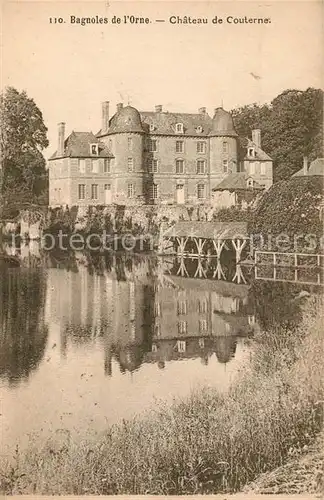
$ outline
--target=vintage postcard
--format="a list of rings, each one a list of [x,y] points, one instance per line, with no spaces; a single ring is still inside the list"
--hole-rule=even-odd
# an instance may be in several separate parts
[[[323,1],[249,1],[2,1],[1,5],[1,47],[0,282],[0,493],[9,498],[84,498],[165,496],[243,500],[310,500],[324,495],[323,444],[324,377],[323,362],[324,209],[323,98]]]

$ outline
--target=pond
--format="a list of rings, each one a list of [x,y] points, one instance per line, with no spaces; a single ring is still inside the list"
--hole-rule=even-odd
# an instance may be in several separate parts
[[[262,330],[293,327],[301,320],[301,306],[304,296],[319,292],[320,286],[255,279],[252,269],[238,266],[230,259],[219,262],[209,259],[200,262],[194,259],[162,258],[153,255],[91,254],[60,252],[42,253],[34,244],[19,250],[16,261],[0,263],[0,330],[1,334],[0,375],[2,444],[4,452],[11,454],[17,444],[22,449],[30,441],[42,442],[57,429],[67,429],[71,434],[86,435],[89,429],[100,432],[111,424],[151,408],[161,400],[170,402],[175,398],[187,396],[193,389],[203,386],[211,386],[226,392],[235,378],[245,367],[253,347],[253,338]]]

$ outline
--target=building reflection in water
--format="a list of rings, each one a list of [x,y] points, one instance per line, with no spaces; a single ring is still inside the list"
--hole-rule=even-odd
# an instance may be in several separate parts
[[[79,345],[99,339],[104,346],[105,357],[104,364],[105,374],[112,375],[112,360],[117,361],[121,372],[131,372],[139,368],[142,363],[157,363],[157,367],[164,368],[167,361],[201,357],[202,363],[207,364],[211,355],[215,353],[220,363],[227,363],[235,354],[237,338],[253,334],[256,325],[253,311],[249,309],[248,296],[248,286],[218,280],[190,278],[190,271],[186,277],[172,275],[173,262],[169,265],[163,260],[140,258],[136,263],[125,256],[100,257],[96,262],[80,253],[76,255],[76,272],[53,268],[48,271],[48,317],[59,324],[61,339],[61,354],[66,355],[68,342]]]
[[[144,363],[154,363],[162,370],[168,362],[200,357],[202,364],[208,364],[210,357],[215,355],[220,363],[227,363],[234,357],[239,338],[253,335],[258,328],[269,329],[296,326],[301,319],[301,299],[305,294],[305,285],[254,281],[250,273],[231,260],[223,262],[212,259],[159,258],[155,256],[102,255],[55,251],[48,253],[40,252],[34,244],[29,253],[23,245],[14,255],[19,257],[18,264],[15,260],[11,269],[2,263],[0,289],[0,320],[1,336],[0,375],[11,383],[27,377],[39,364],[44,355],[48,334],[47,324],[55,336],[54,342],[62,357],[68,356],[69,348],[92,349],[96,346],[103,354],[103,369],[108,376],[112,375],[112,368],[116,362],[122,373],[135,371]],[[313,285],[307,288],[309,294],[318,293]],[[10,247],[6,254],[12,256]]]
[[[160,277],[160,282],[155,284],[154,305],[154,322],[152,328],[153,335],[151,352],[146,355],[147,361],[156,362],[162,367],[166,361],[200,357],[203,363],[207,364],[210,356],[215,353],[219,362],[224,363],[228,362],[235,354],[238,337],[245,337],[254,333],[257,327],[253,310],[249,306],[248,285],[239,285],[229,282],[207,279],[197,279],[189,277],[196,274],[199,267],[195,261],[190,269],[190,261],[186,262],[181,258],[179,261],[170,261],[169,276],[163,273]],[[221,269],[220,262],[216,268]],[[225,276],[223,269],[220,275]]]

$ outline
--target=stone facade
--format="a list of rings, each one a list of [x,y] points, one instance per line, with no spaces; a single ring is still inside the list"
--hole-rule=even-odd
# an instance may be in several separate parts
[[[104,102],[102,108],[102,125],[98,134],[73,132],[66,140],[64,136],[64,123],[59,124],[58,149],[49,161],[50,197],[50,206],[66,205],[71,206],[106,205],[113,204],[128,205],[149,204],[210,205],[212,201],[212,190],[231,173],[243,171],[254,171],[257,181],[267,189],[272,183],[272,160],[266,155],[261,168],[259,155],[265,155],[261,149],[261,137],[254,132],[254,138],[259,144],[249,141],[246,156],[240,160],[238,137],[234,127],[232,116],[222,108],[216,108],[212,119],[203,107],[195,114],[163,112],[161,106],[156,106],[155,112],[140,112],[131,106],[117,105],[117,111],[110,119],[109,114],[109,102]],[[251,157],[248,154],[252,147],[259,154]],[[249,162],[254,162],[255,166],[251,167]]]

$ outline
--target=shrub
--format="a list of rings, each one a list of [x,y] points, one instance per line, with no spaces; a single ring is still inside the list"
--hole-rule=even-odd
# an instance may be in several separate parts
[[[323,178],[320,176],[306,176],[304,177],[297,177],[282,181],[275,184],[264,194],[254,213],[254,215],[249,225],[249,232],[266,236],[271,233],[273,237],[277,236],[283,233],[290,237],[292,246],[294,236],[302,234],[314,234],[318,242],[323,233],[323,228],[319,216],[319,205],[323,197]]]

